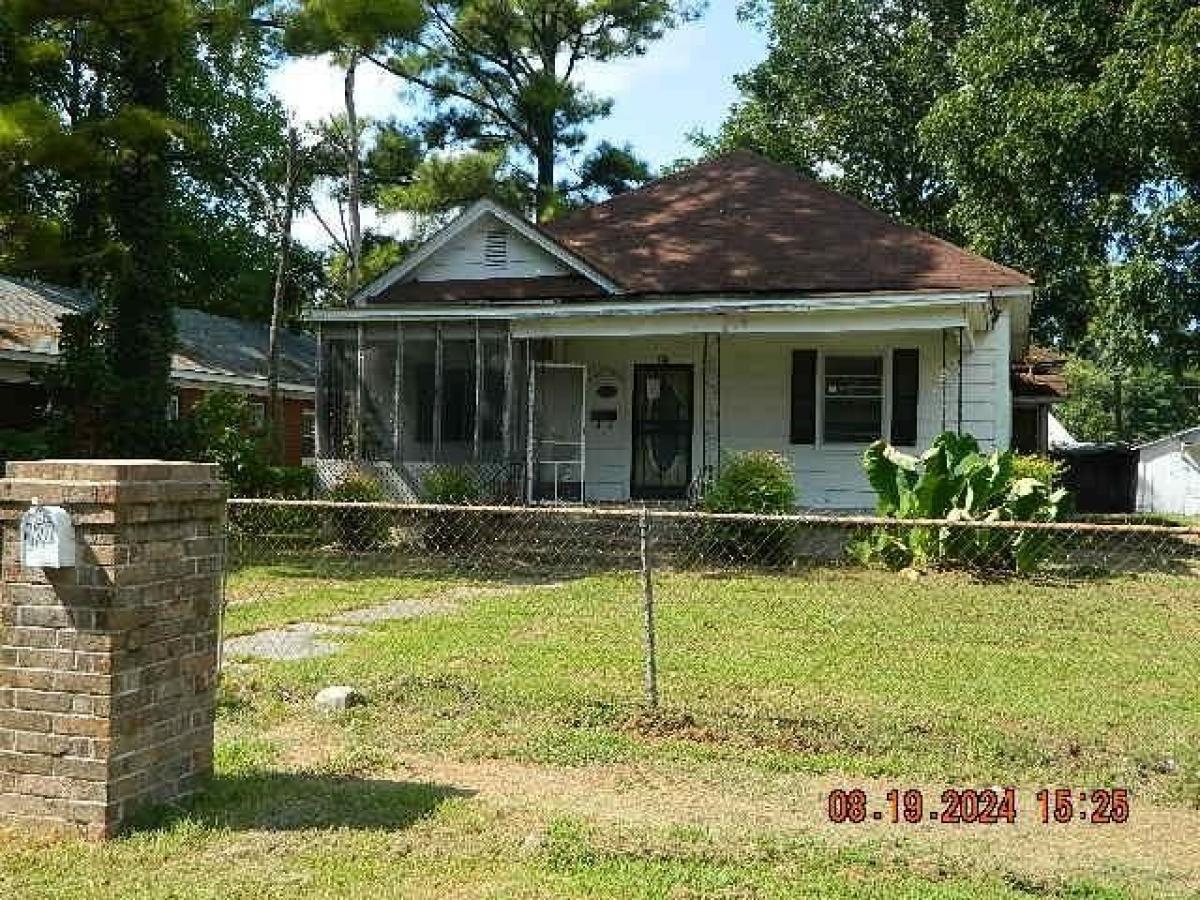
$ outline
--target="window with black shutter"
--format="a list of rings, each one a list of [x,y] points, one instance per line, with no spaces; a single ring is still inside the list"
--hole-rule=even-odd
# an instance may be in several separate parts
[[[917,427],[919,384],[919,351],[915,349],[895,349],[892,355],[892,398],[890,439],[892,444],[908,446],[917,445]]]
[[[816,437],[816,400],[817,354],[816,350],[794,350],[792,356],[791,399],[791,417],[790,440],[791,444],[814,444]]]

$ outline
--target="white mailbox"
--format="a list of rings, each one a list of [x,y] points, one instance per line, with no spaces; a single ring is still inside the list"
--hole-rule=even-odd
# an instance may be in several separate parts
[[[68,512],[60,507],[40,506],[35,498],[32,507],[22,515],[20,526],[21,542],[21,565],[26,568],[67,568],[75,566],[75,542],[74,527]]]

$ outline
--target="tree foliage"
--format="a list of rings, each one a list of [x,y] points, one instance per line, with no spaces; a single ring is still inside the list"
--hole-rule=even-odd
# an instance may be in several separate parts
[[[672,0],[532,0],[523,4],[498,0],[426,0],[426,26],[405,53],[367,57],[424,91],[433,112],[419,121],[417,129],[427,154],[442,154],[444,159],[414,171],[414,185],[389,197],[398,207],[412,200],[418,210],[443,207],[465,183],[493,190],[477,177],[489,169],[497,190],[522,197],[523,205],[544,220],[575,196],[594,190],[619,190],[645,177],[645,166],[627,149],[604,144],[580,160],[582,178],[560,178],[560,164],[580,159],[586,140],[586,126],[611,112],[611,101],[587,91],[580,79],[580,67],[641,54],[669,29],[695,15],[699,8]],[[453,189],[446,195],[439,193],[448,184]]]
[[[709,150],[748,145],[909,221],[1032,274],[1038,283],[1033,321],[1038,339],[1086,353],[1109,370],[1158,364],[1178,371],[1200,355],[1200,216],[1200,7],[1188,0],[902,0],[835,2],[828,0],[765,0],[748,8],[771,37],[768,59],[738,80],[743,95],[719,135],[704,144]]]

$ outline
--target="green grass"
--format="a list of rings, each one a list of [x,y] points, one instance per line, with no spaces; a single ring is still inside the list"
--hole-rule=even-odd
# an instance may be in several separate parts
[[[796,577],[661,575],[656,585],[662,714],[642,716],[641,588],[633,576],[593,576],[551,587],[505,586],[467,599],[457,614],[385,624],[348,640],[341,654],[303,662],[238,664],[224,679],[219,717],[218,775],[206,795],[180,809],[159,811],[129,837],[102,847],[0,839],[0,887],[12,897],[446,897],[1152,897],[1188,887],[1164,862],[1157,870],[1088,864],[1070,868],[943,846],[938,840],[771,827],[682,826],[668,800],[625,823],[530,783],[527,803],[506,804],[458,785],[404,777],[405,760],[451,760],[485,773],[500,765],[585,784],[599,772],[619,772],[635,798],[638,782],[677,784],[680,803],[720,808],[729,795],[782,804],[771,788],[814,775],[846,782],[880,776],[899,784],[1127,785],[1133,789],[1135,815],[1149,803],[1167,810],[1200,806],[1200,580],[1159,575],[1054,585],[819,569]],[[321,617],[403,596],[431,596],[466,582],[423,574],[384,575],[367,566],[336,583],[317,580],[302,566],[250,569],[231,578],[230,633]],[[311,695],[333,682],[355,684],[371,704],[339,719],[313,715]]]

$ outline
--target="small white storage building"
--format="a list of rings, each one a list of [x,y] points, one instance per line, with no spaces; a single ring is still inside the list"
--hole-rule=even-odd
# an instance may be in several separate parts
[[[1168,513],[1195,516],[1200,516],[1200,425],[1139,446],[1139,453],[1137,508],[1139,512]]]

